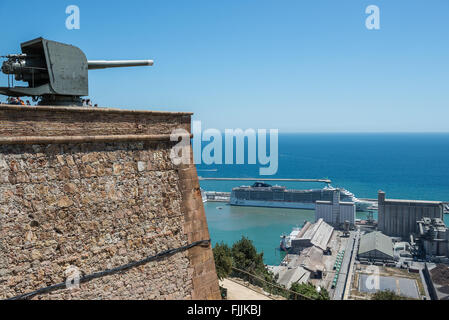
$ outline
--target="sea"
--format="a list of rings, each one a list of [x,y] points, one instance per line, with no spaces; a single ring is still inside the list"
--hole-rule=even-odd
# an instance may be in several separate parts
[[[262,181],[266,178],[304,178],[317,179],[326,178],[332,180],[332,186],[345,188],[360,198],[377,198],[378,190],[386,191],[386,198],[449,201],[449,133],[407,133],[321,134],[280,134],[278,138],[278,172],[272,176],[259,176],[260,164],[196,164],[199,177],[221,178],[257,178]],[[244,207],[234,207],[225,203],[205,202],[205,210],[210,234],[213,244],[223,242],[231,245],[243,236],[251,239],[258,250],[264,254],[264,263],[271,265],[278,265],[284,256],[279,250],[280,235],[289,234],[294,227],[301,227],[305,221],[314,221],[314,210]],[[252,184],[247,181],[200,181],[201,188],[208,191],[223,191],[230,192],[233,187]],[[273,182],[294,189],[322,188],[324,183]],[[357,218],[362,219],[367,218],[367,213],[357,213]],[[449,227],[449,215],[444,215],[445,222]],[[209,143],[203,142],[203,147]]]

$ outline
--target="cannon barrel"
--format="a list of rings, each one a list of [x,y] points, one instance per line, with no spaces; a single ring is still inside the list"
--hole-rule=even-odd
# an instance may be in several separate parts
[[[152,66],[154,62],[152,61],[154,60],[120,60],[116,61],[96,60],[92,60],[88,61],[88,70],[103,69],[107,68],[126,67],[147,66]]]
[[[0,73],[8,74],[8,86],[0,87],[0,95],[5,95],[17,97],[24,96],[29,96],[40,100],[39,105],[82,105],[81,97],[89,95],[88,78],[88,70],[125,67],[153,66],[153,60],[94,60],[88,61],[84,52],[80,49],[71,45],[40,38],[21,43],[22,53],[4,56],[0,55],[0,59],[7,59],[1,64]],[[29,86],[14,86],[14,80],[27,82]]]

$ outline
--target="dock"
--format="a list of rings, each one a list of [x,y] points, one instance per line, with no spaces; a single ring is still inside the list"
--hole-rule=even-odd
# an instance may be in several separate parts
[[[201,181],[269,181],[290,182],[317,182],[330,184],[332,180],[326,179],[284,179],[278,178],[280,179],[270,178],[218,178],[211,178],[199,177],[200,182]]]

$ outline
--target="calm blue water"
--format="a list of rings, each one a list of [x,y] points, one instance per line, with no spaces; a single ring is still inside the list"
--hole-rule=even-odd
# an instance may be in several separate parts
[[[345,188],[362,198],[377,198],[377,191],[382,188],[389,198],[416,199],[449,201],[449,134],[280,134],[279,139],[279,172],[269,178],[328,178],[333,181],[332,185]],[[313,220],[313,211],[280,209],[238,208],[212,203],[205,206],[211,236],[214,242],[224,241],[231,244],[244,234],[253,240],[257,248],[264,252],[265,262],[270,264],[279,262],[279,253],[274,250],[279,244],[279,236],[283,233],[289,233],[294,226],[302,224],[304,220]],[[198,175],[205,177],[258,177],[259,165],[197,165]],[[206,190],[229,191],[234,187],[250,182],[229,182],[201,181],[201,187]],[[323,187],[320,183],[281,183],[289,188],[302,188]],[[449,225],[448,215],[444,218]],[[364,218],[362,213],[358,218]],[[217,206],[223,207],[220,211]]]

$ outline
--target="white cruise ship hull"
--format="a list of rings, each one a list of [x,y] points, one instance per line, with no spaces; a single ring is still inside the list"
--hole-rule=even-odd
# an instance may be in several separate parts
[[[230,201],[230,205],[239,206],[265,207],[282,208],[300,209],[311,210],[315,210],[315,203],[307,203],[293,202],[271,201],[264,201],[250,200],[236,199],[231,197]],[[365,202],[356,202],[356,211],[366,211],[370,204]]]
[[[285,202],[279,201],[263,201],[251,200],[235,199],[231,198],[230,203],[231,205],[240,206],[264,207],[284,208],[301,209],[314,210],[315,208],[315,204],[313,203]]]

